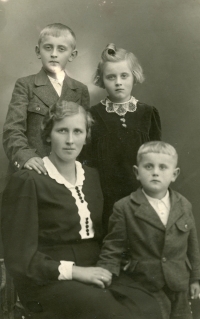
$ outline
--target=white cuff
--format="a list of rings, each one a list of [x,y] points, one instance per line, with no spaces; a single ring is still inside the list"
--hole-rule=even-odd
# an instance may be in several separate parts
[[[58,280],[72,280],[72,266],[76,263],[69,261],[60,261],[60,265],[59,265],[58,269],[60,273],[59,277],[58,275]]]

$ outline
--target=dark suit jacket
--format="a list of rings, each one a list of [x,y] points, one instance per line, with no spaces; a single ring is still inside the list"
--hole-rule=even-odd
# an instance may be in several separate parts
[[[172,291],[183,291],[188,289],[189,279],[193,281],[200,279],[200,260],[197,236],[191,205],[183,196],[174,191],[170,190],[171,208],[167,225],[165,228],[157,214],[149,203],[142,191],[139,188],[137,191],[117,202],[114,206],[114,211],[110,218],[109,228],[109,232],[105,239],[98,265],[108,269],[114,274],[119,275],[120,269],[121,255],[128,245],[130,248],[131,262],[128,270],[133,278],[138,281],[151,290],[159,290],[166,284]]]
[[[89,95],[87,86],[67,76],[65,78],[63,84],[62,93],[60,97],[58,95],[45,72],[42,68],[38,74],[25,77],[18,79],[15,85],[3,130],[3,145],[7,156],[12,166],[16,169],[21,169],[27,160],[33,157],[39,156],[43,157],[49,154],[49,148],[43,144],[40,133],[41,125],[44,116],[50,107],[58,101],[66,100],[76,102],[89,109]]]

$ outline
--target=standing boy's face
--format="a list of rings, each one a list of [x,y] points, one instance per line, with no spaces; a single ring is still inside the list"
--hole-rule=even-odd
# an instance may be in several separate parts
[[[143,188],[147,195],[159,199],[163,198],[166,194],[168,188],[171,182],[174,182],[179,174],[180,170],[179,168],[176,168],[176,159],[170,155],[161,153],[149,153],[143,154],[138,167],[134,166],[135,171],[137,180],[139,180],[143,187]]]
[[[118,103],[122,103],[127,101],[130,99],[133,86],[133,75],[126,60],[122,60],[124,61],[114,62],[106,62],[103,68],[103,82],[109,98],[112,102]]]
[[[71,35],[67,34],[66,36],[62,35],[58,37],[56,37],[49,35],[44,36],[39,46],[36,46],[36,52],[37,56],[41,59],[43,66],[48,75],[56,78],[56,74],[57,74],[64,70],[69,60],[71,62],[76,56],[77,55],[77,51],[73,49],[73,39]]]

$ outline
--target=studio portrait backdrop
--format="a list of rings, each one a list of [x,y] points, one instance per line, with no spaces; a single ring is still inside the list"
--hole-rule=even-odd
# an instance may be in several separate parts
[[[37,73],[41,67],[41,62],[36,58],[35,49],[40,31],[48,24],[56,22],[62,23],[70,27],[75,32],[77,39],[78,56],[72,63],[68,64],[67,74],[82,82],[88,86],[91,99],[91,106],[99,102],[106,94],[104,90],[95,86],[92,81],[102,51],[107,44],[111,42],[134,53],[143,67],[145,78],[144,83],[136,85],[133,90],[133,96],[140,101],[156,107],[160,113],[162,125],[162,140],[172,144],[178,150],[181,173],[176,182],[171,186],[185,196],[192,204],[200,242],[200,118],[200,38],[199,34],[200,26],[200,0],[66,0],[0,0],[0,103],[1,109],[0,126],[1,134],[14,85],[17,78]],[[0,147],[0,194],[5,186],[8,162],[1,142]]]

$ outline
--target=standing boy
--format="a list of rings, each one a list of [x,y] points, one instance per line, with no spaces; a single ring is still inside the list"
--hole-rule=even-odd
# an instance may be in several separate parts
[[[193,299],[199,298],[200,289],[199,285],[200,275],[200,258],[194,218],[193,217],[191,204],[182,195],[168,188],[171,182],[175,182],[180,170],[177,166],[178,156],[175,149],[169,144],[162,142],[148,142],[140,147],[137,157],[137,166],[134,166],[134,170],[138,179],[142,185],[137,191],[115,203],[114,207],[114,211],[110,218],[109,228],[109,232],[105,239],[98,265],[107,269],[112,273],[118,276],[120,271],[121,256],[124,250],[129,246],[130,250],[130,262],[127,271],[132,278],[139,284],[157,296],[161,303],[161,311],[162,309],[162,296],[166,296],[169,300],[171,305],[171,310],[170,319],[191,319],[192,317],[188,301],[188,291]],[[170,318],[167,314],[163,312],[163,318]]]
[[[65,72],[65,68],[68,62],[71,62],[77,55],[75,33],[68,27],[59,23],[54,23],[44,28],[41,32],[39,37],[38,44],[35,49],[37,57],[42,60],[42,68],[39,73],[18,79],[15,86],[9,107],[3,131],[3,143],[4,149],[12,167],[18,170],[22,168],[34,169],[39,173],[46,173],[42,158],[49,153],[49,148],[42,143],[40,130],[44,115],[48,112],[50,106],[54,104],[58,101],[66,100],[75,102],[87,108],[89,107],[89,95],[87,87],[83,84],[69,77]]]

